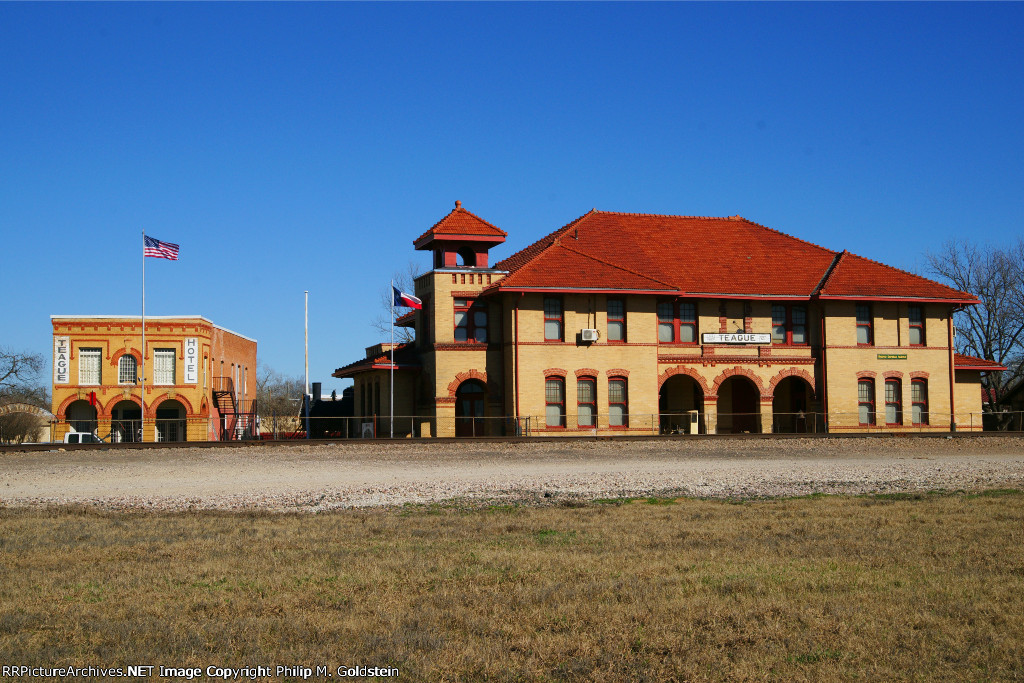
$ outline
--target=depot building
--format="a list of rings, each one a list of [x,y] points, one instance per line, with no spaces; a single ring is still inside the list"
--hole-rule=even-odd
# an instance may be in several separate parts
[[[999,364],[954,353],[953,311],[979,303],[975,296],[851,253],[825,248],[736,216],[719,218],[591,211],[492,265],[489,251],[504,244],[508,233],[456,204],[456,208],[413,241],[414,247],[432,254],[433,269],[415,280],[415,295],[424,301],[422,309],[401,315],[397,324],[415,329],[415,340],[392,349],[388,343],[368,347],[366,357],[335,370],[334,377],[354,379],[355,414],[374,426],[390,412],[393,369],[395,432],[420,435],[593,434],[928,431],[981,430],[981,374],[1004,369]]]
[[[217,325],[202,316],[146,316],[144,350],[141,316],[95,315],[51,315],[54,354],[52,402],[56,422],[53,438],[60,441],[67,431],[90,432],[112,442],[233,440],[254,435],[256,426],[256,341]]]

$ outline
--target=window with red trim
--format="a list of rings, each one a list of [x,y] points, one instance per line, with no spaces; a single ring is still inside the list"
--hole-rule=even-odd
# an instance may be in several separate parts
[[[465,298],[454,298],[454,338],[456,342],[487,343],[487,311],[485,305]]]
[[[592,427],[596,426],[596,379],[591,377],[579,377],[577,384],[577,400],[578,404],[577,415],[577,425],[580,427]]]
[[[875,425],[874,397],[874,381],[870,379],[863,379],[858,381],[858,401],[859,425]]]
[[[544,308],[544,339],[547,341],[561,341],[563,338],[563,311],[561,298],[555,297],[545,297],[543,302]]]
[[[801,345],[808,345],[807,322],[807,310],[805,306],[799,305],[793,305],[773,304],[772,309],[772,344]]]
[[[607,302],[607,340],[610,342],[626,342],[626,328],[625,305],[623,299],[609,299]]]
[[[911,381],[912,419],[913,425],[927,425],[929,421],[928,416],[928,407],[927,403],[928,399],[927,380],[916,378]]]
[[[628,403],[627,382],[625,378],[619,377],[614,377],[609,379],[608,391],[609,403],[609,425],[613,427],[628,427]]]
[[[923,307],[920,305],[910,305],[908,309],[909,327],[909,339],[910,345],[921,346],[925,344],[925,337]]]
[[[658,326],[658,338],[660,343],[697,343],[697,319],[696,306],[695,302],[679,301],[662,301],[657,304]]]
[[[546,423],[546,427],[565,427],[565,378],[552,376],[546,379],[545,384],[545,401]]]
[[[856,311],[857,341],[858,345],[873,345],[873,323],[871,307],[869,304],[856,304]]]
[[[901,381],[898,379],[886,379],[885,384],[885,412],[887,425],[902,425],[902,398]]]

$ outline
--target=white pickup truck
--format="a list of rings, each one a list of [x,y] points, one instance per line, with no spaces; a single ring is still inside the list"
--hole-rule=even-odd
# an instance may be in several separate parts
[[[93,433],[81,432],[70,432],[64,435],[63,443],[70,444],[108,443],[107,441]]]

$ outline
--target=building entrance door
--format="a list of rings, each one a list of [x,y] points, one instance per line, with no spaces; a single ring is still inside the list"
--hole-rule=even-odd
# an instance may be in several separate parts
[[[460,385],[456,393],[456,405],[455,430],[456,436],[483,436],[485,431],[484,409],[486,394],[486,388],[482,383],[476,380],[467,380]]]

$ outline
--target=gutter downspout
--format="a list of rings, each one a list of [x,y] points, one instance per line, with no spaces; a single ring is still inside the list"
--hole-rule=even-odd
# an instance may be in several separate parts
[[[514,393],[515,415],[518,431],[520,412],[519,393],[519,364],[518,353],[519,309],[524,293],[520,292],[519,299],[516,301],[514,311],[514,366]]]
[[[819,304],[819,309],[821,332],[821,363],[822,373],[821,382],[822,402],[825,433],[829,433],[828,393],[827,370],[827,363],[826,324],[824,312],[824,307]]]
[[[951,306],[947,323],[948,330],[949,362],[949,384],[950,406],[950,431],[954,433],[957,432],[955,406],[955,376],[954,353],[954,339],[953,316],[955,308]]]

